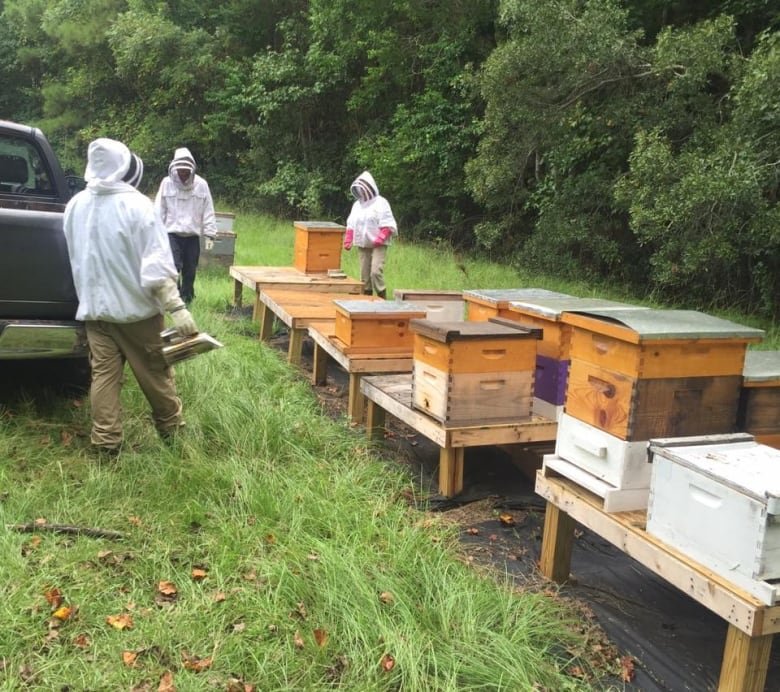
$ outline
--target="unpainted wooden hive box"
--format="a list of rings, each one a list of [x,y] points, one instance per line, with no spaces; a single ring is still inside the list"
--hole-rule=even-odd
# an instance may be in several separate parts
[[[731,442],[709,443],[705,440],[653,440],[650,445],[652,469],[646,528],[647,532],[768,604],[774,604],[778,599],[779,584],[767,582],[780,578],[780,451],[750,440],[750,436],[737,434]]]
[[[485,321],[492,317],[503,317],[512,318],[509,314],[509,304],[513,301],[531,300],[538,298],[569,298],[573,296],[539,288],[503,288],[501,289],[481,289],[465,290],[462,295],[466,303],[467,319],[471,321]]]
[[[329,270],[339,270],[341,265],[341,254],[343,242],[344,227],[335,223],[320,221],[294,221],[295,232],[293,266],[303,273],[325,273]]]
[[[566,413],[625,440],[647,440],[653,437],[665,437],[730,433],[735,431],[745,355],[749,343],[760,341],[765,332],[691,310],[615,309],[563,313],[562,322],[572,325],[571,358],[565,406]]]
[[[416,304],[400,301],[378,301],[340,300],[333,301],[336,309],[335,337],[344,345],[345,353],[370,353],[411,354],[413,345],[413,335],[409,326],[412,319],[425,317],[426,311]]]
[[[537,340],[541,335],[539,330],[525,328],[513,323],[498,322],[494,319],[486,322],[435,322],[431,320],[412,320],[411,325],[414,336],[412,391],[412,405],[445,424],[474,424],[525,420],[531,417]]]
[[[738,425],[739,429],[754,435],[757,442],[780,449],[780,351],[749,351],[746,355],[743,377]]]

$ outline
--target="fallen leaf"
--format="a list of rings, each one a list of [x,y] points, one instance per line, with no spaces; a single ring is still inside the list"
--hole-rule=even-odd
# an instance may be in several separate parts
[[[138,527],[142,526],[142,522],[140,518],[136,516],[131,516],[129,517],[128,518],[128,522],[133,525]]]
[[[166,671],[162,676],[159,683],[157,692],[176,692],[176,688],[174,684],[174,679],[172,671]]]
[[[85,633],[82,633],[73,638],[73,645],[79,648],[84,649],[91,647],[91,641],[89,636]]]
[[[315,640],[318,646],[324,647],[327,643],[329,636],[327,631],[323,629],[315,628],[313,632]]]
[[[243,632],[246,628],[246,623],[241,622],[243,623],[237,623],[233,625],[232,629],[233,633],[239,633]]]
[[[299,631],[295,630],[297,631],[294,634],[294,644],[297,649],[303,649],[304,647],[304,642],[301,636]]]
[[[213,599],[216,602],[224,602],[226,599],[226,594],[223,592],[216,592],[218,593],[214,594]]]
[[[296,610],[293,615],[297,615],[300,619],[305,620],[308,615],[305,605],[302,601],[297,604]]]
[[[58,588],[54,587],[45,592],[45,596],[46,600],[53,609],[59,608],[62,605],[63,597],[61,592]]]
[[[120,631],[133,628],[133,620],[132,616],[126,613],[118,615],[113,615],[107,616],[106,621],[111,626]]]
[[[508,513],[500,513],[499,516],[499,520],[501,524],[507,526],[511,526],[515,524],[515,520],[513,515]]]
[[[208,575],[207,571],[201,568],[193,568],[191,574],[193,580],[198,581],[205,579]]]
[[[389,604],[394,601],[394,597],[392,593],[387,591],[384,591],[379,594],[379,599],[382,603]]]
[[[213,658],[198,659],[198,658],[189,654],[185,651],[181,651],[181,655],[184,668],[197,673],[206,670],[212,666],[213,662]]]
[[[624,682],[631,682],[634,678],[636,673],[635,668],[635,664],[633,658],[629,656],[623,656],[620,661],[621,663],[621,680]]]
[[[314,553],[310,553],[307,557],[308,560],[313,561],[318,561],[320,560],[320,556]]]
[[[495,534],[490,534],[488,538],[488,539],[490,542],[494,542],[498,540],[498,536]]]
[[[380,663],[381,668],[386,672],[390,672],[395,666],[395,661],[392,655],[387,653],[382,656]]]
[[[167,597],[175,597],[178,592],[176,587],[174,583],[169,581],[160,581],[157,588],[159,593]]]
[[[125,666],[130,667],[134,667],[136,663],[138,656],[138,652],[134,651],[124,651],[122,654],[122,659]]]
[[[56,619],[61,621],[65,621],[71,618],[73,614],[73,608],[66,606],[61,606],[52,613],[52,617],[56,618]]]
[[[470,535],[479,535],[480,532],[478,528],[474,527],[469,527],[471,528],[466,529],[466,533]]]
[[[66,430],[61,430],[61,441],[64,446],[69,446],[73,439],[73,434]]]

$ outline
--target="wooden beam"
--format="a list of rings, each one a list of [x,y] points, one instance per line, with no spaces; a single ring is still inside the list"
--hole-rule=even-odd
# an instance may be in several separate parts
[[[272,336],[274,316],[273,312],[264,304],[258,300],[256,306],[259,312],[259,337],[261,341],[268,341]]]
[[[366,430],[369,439],[373,441],[384,440],[385,418],[385,410],[380,406],[371,400],[367,400],[366,415]]]
[[[749,636],[733,625],[729,625],[726,640],[718,688],[718,692],[763,692],[765,685],[773,635]]]
[[[464,448],[447,448],[441,447],[439,457],[439,491],[445,497],[451,497],[457,495],[462,492],[463,488],[464,462]]]
[[[548,501],[546,506],[541,555],[539,565],[540,571],[548,578],[558,583],[565,583],[570,576],[575,522],[565,511]]]
[[[327,368],[328,354],[316,341],[314,344],[313,360],[312,381],[313,385],[325,385],[327,378]]]
[[[301,362],[303,340],[305,333],[305,329],[293,328],[289,328],[288,362],[293,365],[299,366]]]
[[[348,414],[351,422],[358,424],[363,422],[365,411],[365,398],[360,388],[361,375],[357,373],[349,373],[349,380],[348,405]]]

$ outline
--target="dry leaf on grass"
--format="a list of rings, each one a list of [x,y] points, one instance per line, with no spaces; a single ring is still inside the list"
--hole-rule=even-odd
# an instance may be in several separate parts
[[[621,665],[621,680],[624,682],[631,682],[634,678],[636,673],[635,668],[635,664],[633,658],[629,656],[623,656],[620,661]]]
[[[313,633],[315,641],[319,647],[324,647],[327,643],[329,636],[327,631],[323,629],[317,628],[313,630]]]
[[[188,670],[198,673],[208,669],[213,665],[213,658],[209,657],[209,658],[200,659],[192,655],[185,651],[181,651],[181,656],[183,663],[183,667]]]
[[[204,580],[208,575],[207,570],[197,567],[192,569],[191,575],[193,580],[198,581]]]
[[[133,628],[133,619],[131,615],[126,613],[123,613],[118,615],[113,615],[107,616],[106,621],[109,625],[116,629],[121,631]]]
[[[297,649],[304,649],[304,642],[299,631],[297,629],[294,634],[294,639],[293,637],[294,644]]]
[[[380,661],[380,665],[382,669],[386,672],[390,672],[394,668],[395,664],[395,660],[392,655],[387,653],[382,656]]]
[[[56,610],[58,608],[62,605],[63,597],[61,592],[58,588],[54,587],[47,590],[44,595],[47,601],[52,608]]]
[[[174,677],[172,671],[166,671],[161,677],[157,690],[157,692],[176,692],[176,688],[174,684]]]

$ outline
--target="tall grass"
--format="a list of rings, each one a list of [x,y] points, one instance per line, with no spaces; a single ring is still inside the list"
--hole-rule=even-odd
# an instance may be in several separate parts
[[[459,559],[456,532],[433,516],[425,521],[401,499],[410,480],[379,449],[369,446],[361,432],[323,415],[306,380],[286,364],[284,355],[257,341],[252,323],[228,309],[233,288],[225,270],[200,271],[193,310],[200,327],[225,342],[226,348],[177,365],[176,374],[187,422],[187,431],[168,446],[155,436],[146,404],[131,375],[123,393],[126,445],[117,461],[98,461],[89,451],[89,405],[84,397],[57,397],[46,391],[3,391],[0,409],[0,578],[0,690],[156,690],[163,674],[172,673],[178,690],[242,689],[251,684],[258,690],[576,690],[588,686],[565,671],[588,666],[571,655],[580,646],[573,615],[554,599],[481,577]],[[237,218],[237,264],[290,264],[292,225],[244,215]],[[444,285],[463,270],[447,266],[449,253],[431,254],[401,243],[392,249],[387,274],[393,286],[419,288],[425,274]],[[123,532],[122,541],[42,531],[24,534],[11,526],[38,521]],[[513,285],[509,270],[469,261],[465,270],[484,286]],[[58,588],[72,616],[59,621],[45,596]],[[132,627],[117,630],[106,618],[123,614],[132,616]],[[175,584],[175,595],[163,596],[157,589],[162,580]],[[345,267],[354,275],[354,256],[348,255]]]

